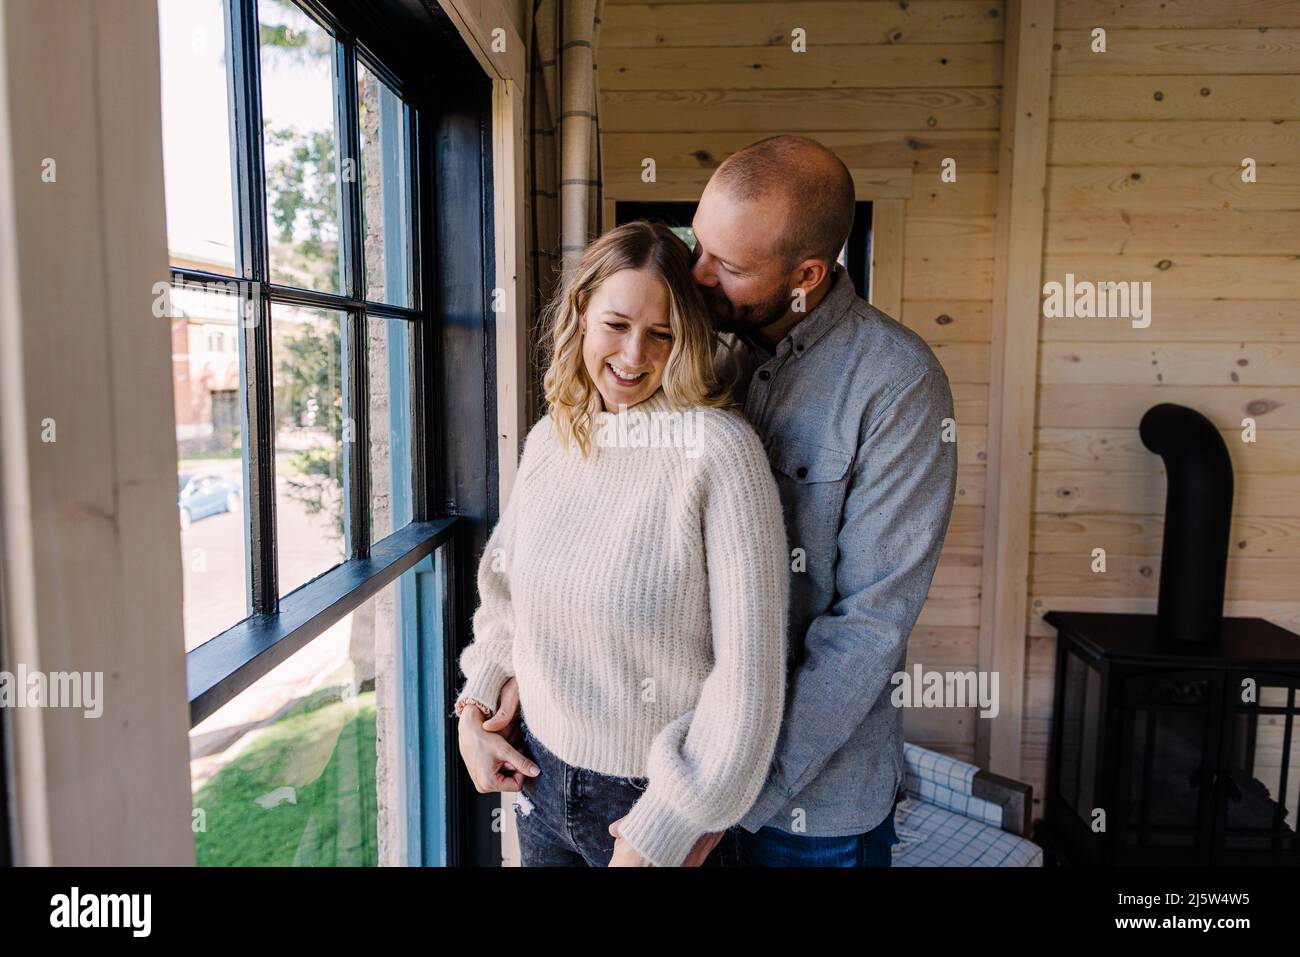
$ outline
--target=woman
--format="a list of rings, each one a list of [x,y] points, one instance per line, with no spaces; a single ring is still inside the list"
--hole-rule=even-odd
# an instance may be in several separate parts
[[[466,682],[456,702],[462,756],[479,791],[522,790],[516,809],[523,865],[679,866],[704,835],[716,835],[737,823],[758,797],[774,750],[784,703],[788,585],[786,541],[779,497],[761,442],[715,380],[712,362],[714,339],[685,244],[664,226],[640,222],[615,228],[591,244],[549,308],[548,367],[543,383],[549,411],[530,432],[509,502],[489,539],[478,572],[480,603],[473,620],[475,640],[459,658]],[[502,685],[514,676],[524,723],[523,760],[482,722],[496,710]]]

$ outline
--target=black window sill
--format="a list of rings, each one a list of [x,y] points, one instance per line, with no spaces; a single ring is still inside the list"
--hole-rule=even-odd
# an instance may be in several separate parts
[[[276,615],[253,615],[187,653],[187,676],[192,728],[266,674],[452,538],[458,519],[454,517],[410,524],[372,546],[370,557],[346,561],[282,598]]]

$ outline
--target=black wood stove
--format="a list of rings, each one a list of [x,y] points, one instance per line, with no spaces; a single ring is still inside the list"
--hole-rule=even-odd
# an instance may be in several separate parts
[[[1296,834],[1297,793],[1300,788],[1300,636],[1257,618],[1225,618],[1221,641],[1211,649],[1170,649],[1158,636],[1155,615],[1051,612],[1045,618],[1059,630],[1052,741],[1041,843],[1070,864],[1300,864],[1300,845]]]
[[[1054,708],[1044,816],[1035,837],[1062,864],[1143,865],[1300,865],[1300,689],[1300,636],[1261,619],[1222,617],[1232,493],[1232,471],[1221,436],[1210,422],[1188,408],[1160,404],[1144,415],[1140,431],[1145,446],[1165,458],[1168,486],[1158,610],[1155,615],[1050,611],[1044,618],[1058,630]]]

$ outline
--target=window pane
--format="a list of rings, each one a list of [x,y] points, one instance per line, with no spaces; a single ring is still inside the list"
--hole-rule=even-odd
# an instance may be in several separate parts
[[[344,441],[344,345],[345,312],[297,307],[277,303],[272,306],[272,357],[274,388],[277,543],[280,594],[286,594],[340,562],[344,558],[347,521],[345,486],[346,465]]]
[[[371,439],[370,443],[371,513],[372,539],[377,541],[412,522],[411,402],[410,398],[408,324],[402,320],[372,318],[368,320],[368,363],[370,394],[369,407]]]
[[[339,146],[334,39],[289,0],[263,0],[258,4],[270,270],[273,282],[333,293],[341,292],[339,245],[340,197],[337,169]]]
[[[209,866],[370,866],[411,864],[409,827],[418,827],[418,788],[408,800],[408,743],[418,731],[417,682],[418,628],[438,628],[437,590],[432,560],[426,558],[191,730],[191,779],[197,864]],[[414,821],[405,809],[415,803]]]
[[[235,206],[231,165],[232,143],[225,22],[227,5],[221,0],[159,0],[162,112],[166,210],[170,259],[173,264],[227,274],[236,273]]]
[[[182,545],[185,647],[191,649],[248,616],[248,577],[242,430],[244,394],[239,351],[241,297],[205,286],[175,286],[171,292],[172,362],[178,460],[178,504]]]
[[[407,165],[409,136],[405,103],[362,64],[358,62],[358,82],[366,285],[366,299],[407,307],[414,306],[411,288],[410,202]]]

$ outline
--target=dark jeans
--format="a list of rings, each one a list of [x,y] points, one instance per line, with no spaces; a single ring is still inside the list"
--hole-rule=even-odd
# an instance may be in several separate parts
[[[892,846],[899,843],[894,827],[894,813],[892,809],[887,817],[873,829],[862,834],[842,837],[821,837],[787,833],[772,827],[764,827],[754,834],[737,828],[737,850],[740,866],[868,867],[891,867]]]
[[[620,778],[569,765],[542,745],[524,723],[522,727],[524,738],[520,750],[540,768],[539,776],[524,778],[521,795],[515,806],[522,866],[607,866],[612,856],[615,839],[608,831],[609,825],[625,815],[649,784],[647,778]],[[702,866],[723,866],[735,863],[735,841],[737,828],[727,831]]]

